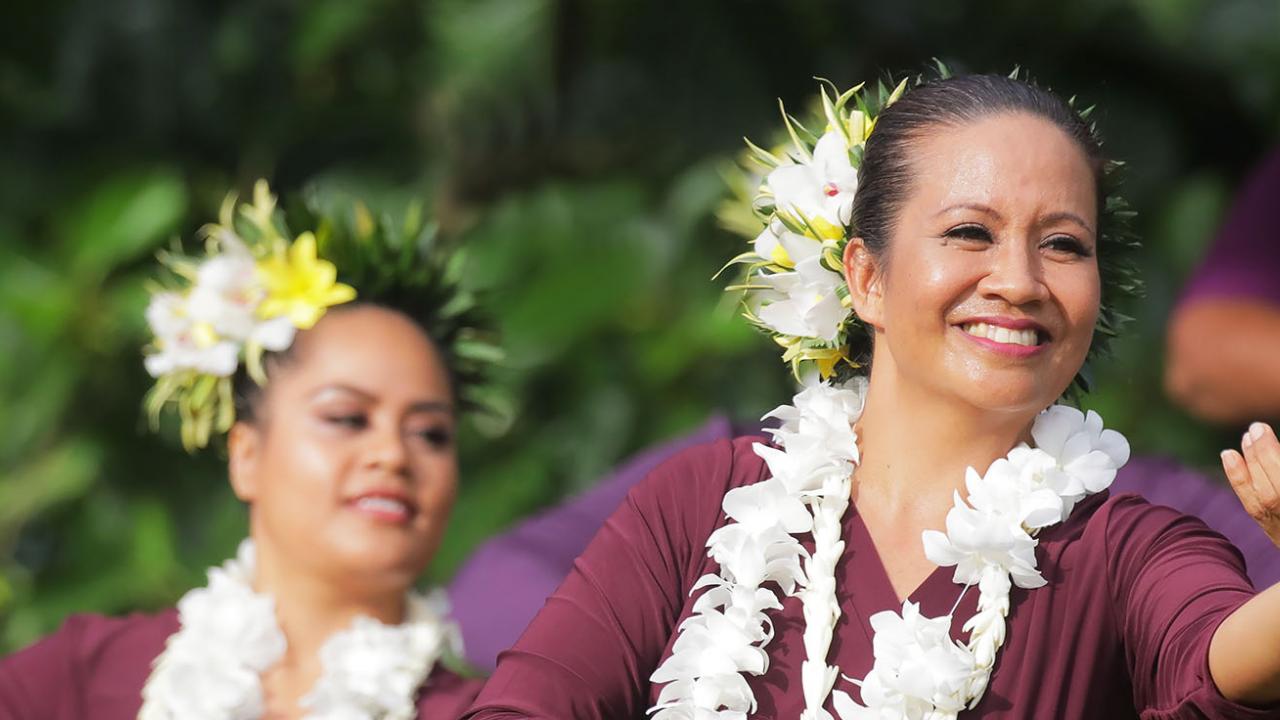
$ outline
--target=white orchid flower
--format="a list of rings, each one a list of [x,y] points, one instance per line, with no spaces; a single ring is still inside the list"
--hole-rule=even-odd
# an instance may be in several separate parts
[[[755,709],[754,698],[744,678],[736,673],[677,680],[664,686],[653,709],[657,710],[652,720],[747,720],[747,712]]]
[[[750,532],[733,522],[720,528],[709,537],[708,544],[711,548],[709,556],[717,562],[736,583],[756,587],[767,581],[776,582],[787,594],[791,594],[804,576],[799,557],[804,553],[802,546],[779,525],[755,532]]]
[[[721,674],[737,675],[744,671],[759,675],[767,666],[768,658],[762,649],[754,646],[753,634],[749,628],[744,628],[717,611],[711,610],[691,617],[683,624],[671,657],[654,671],[650,678],[652,682],[662,682]]]
[[[152,377],[160,377],[176,371],[190,370],[219,377],[229,377],[234,373],[238,365],[239,346],[234,343],[224,341],[203,347],[197,344],[191,334],[156,338],[156,344],[159,352],[147,356],[144,361],[145,368]]]
[[[735,584],[715,574],[706,574],[693,587],[693,590],[711,587],[695,601],[694,612],[700,613],[708,609],[723,609],[724,614],[740,626],[750,628],[754,624],[758,626],[758,637],[756,641],[772,638],[772,623],[769,619],[760,624],[758,618],[768,618],[763,613],[767,610],[781,609],[782,605],[773,591],[764,588]]]
[[[871,616],[870,622],[875,632],[873,642],[874,666],[861,685],[863,706],[859,706],[846,694],[838,693],[834,703],[842,720],[861,720],[865,718],[907,718],[911,720],[930,720],[954,716],[963,709],[968,688],[977,670],[973,654],[949,637],[950,617],[928,618],[920,614],[918,605],[907,601],[900,612],[884,611]]]
[[[753,532],[779,527],[787,534],[808,532],[812,523],[812,517],[798,498],[789,495],[782,483],[761,482],[735,488],[727,493],[722,502],[722,507],[726,515],[734,520],[741,527]]]
[[[760,292],[755,300],[759,307],[756,313],[761,322],[781,334],[833,342],[837,339],[841,326],[850,313],[842,304],[838,292],[844,284],[843,276],[824,267],[820,253],[797,261],[795,271],[762,275],[756,280],[768,288]]]
[[[1130,455],[1130,448],[1126,439],[1118,432],[1104,428],[1100,416],[1092,410],[1085,413],[1066,405],[1054,405],[1039,415],[1031,431],[1037,447],[1058,458],[1060,467],[1080,479],[1089,492],[1097,492],[1109,486],[1117,470],[1126,463]]]
[[[1025,455],[1018,455],[1022,462],[1016,464],[1007,458],[998,458],[981,478],[971,467],[966,474],[967,501],[970,506],[987,514],[1008,518],[1016,518],[1019,525],[1031,529],[1038,529],[1059,522],[1065,518],[1063,499],[1058,492],[1041,482],[1044,469],[1053,465],[1053,458],[1042,450],[1029,448]]]
[[[269,351],[283,351],[291,345],[296,335],[297,328],[288,316],[280,316],[275,318],[256,322],[248,338],[249,342],[257,343]]]
[[[192,323],[187,315],[186,300],[181,294],[174,292],[159,292],[152,295],[145,313],[146,320],[154,335],[161,338],[177,336],[188,331]]]
[[[158,352],[148,355],[143,362],[150,376],[160,377],[173,372],[189,370],[225,377],[233,374],[238,364],[238,346],[230,342],[220,341],[215,337],[200,343],[195,332],[195,326],[190,316],[187,299],[174,292],[163,292],[153,295],[146,311],[146,318],[155,336],[154,344]]]
[[[923,532],[922,537],[926,556],[941,567],[954,566],[953,581],[965,585],[977,583],[981,578],[984,567],[994,565],[1008,572],[1019,587],[1030,588],[1043,586],[1046,582],[1036,569],[1035,553],[1036,541],[1023,530],[1018,516],[987,513],[969,507],[956,492],[953,505],[946,518],[946,534],[931,529]]]
[[[253,335],[256,323],[255,312],[264,295],[253,258],[247,253],[228,253],[207,259],[199,266],[195,283],[188,298],[188,312],[194,322],[208,324],[221,337],[243,342]]]
[[[818,140],[810,162],[783,165],[773,170],[765,181],[774,194],[776,207],[782,211],[801,216],[810,221],[821,220],[832,229],[837,231],[850,223],[854,195],[857,189],[858,177],[850,159],[848,142],[843,134],[834,130],[826,133]]]

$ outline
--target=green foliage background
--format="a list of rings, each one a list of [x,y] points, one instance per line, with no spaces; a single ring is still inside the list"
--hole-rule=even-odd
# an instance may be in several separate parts
[[[725,189],[720,174],[745,135],[760,138],[776,125],[775,97],[802,105],[822,75],[843,86],[887,72],[919,72],[934,55],[958,71],[1007,71],[1017,63],[1054,88],[1096,104],[1110,152],[1131,164],[1128,192],[1147,243],[1142,263],[1150,293],[1112,363],[1098,369],[1102,390],[1089,398],[1144,451],[1170,454],[1209,468],[1226,436],[1192,422],[1160,398],[1162,327],[1179,286],[1210,238],[1239,179],[1273,142],[1280,125],[1280,8],[1273,0],[1081,0],[1071,3],[969,3],[910,0],[646,3],[575,0],[232,0],[56,0],[7,8],[0,41],[0,652],[20,647],[75,612],[161,608],[202,578],[203,568],[228,556],[245,530],[244,512],[230,496],[217,452],[187,457],[172,436],[148,436],[139,403],[149,382],[140,364],[146,279],[155,250],[213,217],[226,190],[265,175],[284,194],[309,184],[358,192],[387,212],[426,197],[444,232],[465,241],[472,255],[470,283],[489,292],[512,360],[503,380],[520,413],[511,433],[496,442],[471,432],[463,441],[464,487],[445,548],[430,573],[445,580],[473,545],[532,511],[589,484],[628,452],[698,425],[714,409],[751,419],[787,396],[789,379],[773,347],[746,327],[709,277],[741,245],[712,218]]]

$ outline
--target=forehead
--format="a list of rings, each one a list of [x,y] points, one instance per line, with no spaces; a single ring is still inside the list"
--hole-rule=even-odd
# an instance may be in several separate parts
[[[447,371],[437,349],[416,324],[401,313],[374,306],[359,306],[329,312],[312,328],[299,334],[295,355],[280,381],[302,391],[330,384],[347,384],[371,391],[382,397],[404,396],[414,401],[426,399],[445,399],[449,394]]]
[[[1069,211],[1088,217],[1096,217],[1096,191],[1094,173],[1084,152],[1075,141],[1053,123],[1035,116],[1020,113],[996,115],[955,127],[942,127],[927,133],[917,140],[912,153],[913,186],[912,201],[942,208],[956,204],[973,203],[1013,212],[1046,212]]]

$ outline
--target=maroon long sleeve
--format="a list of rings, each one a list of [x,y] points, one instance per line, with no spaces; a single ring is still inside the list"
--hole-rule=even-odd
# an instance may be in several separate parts
[[[1280,718],[1278,710],[1251,709],[1225,700],[1207,672],[1207,646],[1219,622],[1254,594],[1237,551],[1198,520],[1128,495],[1108,498],[1105,493],[1082,502],[1067,521],[1041,533],[1037,554],[1047,587],[1012,591],[1007,642],[997,661],[988,692],[967,718]],[[693,611],[690,589],[699,576],[719,569],[706,557],[705,540],[725,520],[719,505],[727,489],[761,480],[767,470],[751,449],[752,437],[698,447],[671,460],[634,488],[575,564],[572,572],[515,646],[500,658],[498,667],[466,719],[530,718],[590,720],[641,718],[659,692],[646,678],[670,652],[676,627]],[[900,605],[860,516],[852,506],[843,523],[848,547],[835,575],[842,612],[829,655],[845,674],[861,678],[873,664],[869,616]],[[797,717],[803,706],[799,677],[803,623],[799,599],[790,597],[774,615],[775,637],[769,645],[770,667],[764,675],[749,679],[759,705],[755,718]],[[948,569],[938,569],[909,596],[930,616],[946,615],[960,592]],[[970,592],[956,609],[953,637],[963,637],[959,626],[975,611],[976,593]],[[857,697],[857,687],[842,681],[836,685]]]

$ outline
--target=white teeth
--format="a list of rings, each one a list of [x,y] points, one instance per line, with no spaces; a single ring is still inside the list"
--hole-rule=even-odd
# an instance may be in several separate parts
[[[1016,330],[980,322],[965,324],[962,328],[965,332],[975,336],[989,339],[1002,344],[1013,344],[1025,346],[1037,346],[1037,332],[1033,329]]]
[[[358,508],[381,512],[386,512],[408,514],[408,508],[406,504],[398,500],[392,498],[376,496],[366,496],[358,499],[355,504]]]

